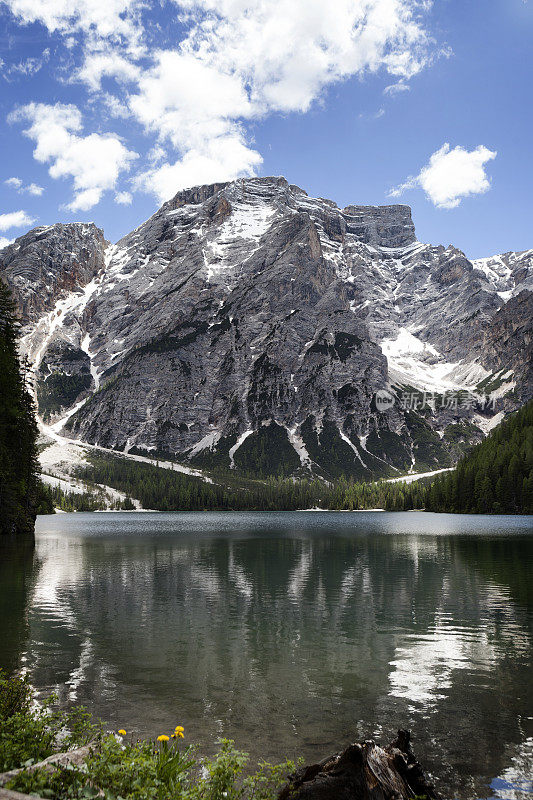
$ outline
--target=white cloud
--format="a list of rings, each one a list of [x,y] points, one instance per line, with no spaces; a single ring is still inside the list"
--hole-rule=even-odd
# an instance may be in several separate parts
[[[389,197],[397,198],[403,195],[405,192],[415,188],[419,185],[419,176],[409,176],[406,180],[397,186],[392,188],[388,193]]]
[[[118,98],[111,94],[105,92],[100,95],[100,98],[111,116],[117,119],[126,119],[131,117],[131,112],[127,105],[122,102]]]
[[[430,63],[438,49],[426,30],[426,20],[433,0],[300,0],[172,0],[185,37],[173,46],[149,52],[148,43],[158,25],[146,0],[2,0],[23,23],[38,22],[64,35],[66,46],[72,46],[75,35],[83,47],[83,64],[72,76],[84,82],[109,114],[117,118],[134,117],[155,140],[152,144],[172,151],[162,162],[137,177],[137,183],[164,200],[186,185],[253,174],[263,160],[251,142],[245,125],[272,113],[307,112],[313,103],[323,98],[327,87],[351,77],[382,71],[392,77],[389,94],[405,90],[408,81]],[[64,121],[59,125],[60,141],[68,144],[69,154],[51,144],[54,137],[33,122],[29,135],[37,141],[36,159],[51,162],[50,175],[73,175],[77,195],[70,207],[89,207],[101,191],[102,179],[90,184],[87,170],[75,166],[69,152],[79,161],[80,151],[104,147],[102,140],[113,140],[123,151],[114,150],[114,158],[122,169],[127,152],[116,135],[79,136],[80,125],[68,126]],[[101,88],[105,77],[134,87],[117,97]]]
[[[76,77],[87,84],[91,90],[96,91],[101,88],[102,77],[111,77],[116,78],[119,82],[124,83],[135,81],[140,77],[140,70],[138,66],[116,51],[109,51],[104,53],[100,52],[87,53],[82,68],[77,72]]]
[[[123,192],[118,192],[115,196],[115,203],[123,205],[131,205],[133,199],[131,193],[126,191],[121,191]]]
[[[64,207],[72,211],[77,211],[79,210],[86,211],[92,208],[100,202],[102,194],[100,187],[93,187],[91,188],[85,189],[78,192],[73,200]]]
[[[22,180],[17,177],[12,177],[10,178],[5,180],[4,183],[12,188],[17,189],[17,190],[21,189],[23,184]]]
[[[0,231],[5,231],[13,228],[27,226],[31,225],[36,220],[31,217],[23,210],[18,211],[0,214]]]
[[[15,64],[11,64],[6,68],[5,73],[6,76],[17,75],[26,76],[32,76],[39,72],[50,57],[50,49],[46,48],[42,53],[40,57],[29,57]]]
[[[9,239],[5,237],[0,236],[0,250],[4,248],[13,243],[14,239]]]
[[[143,75],[139,82],[139,93],[130,97],[130,110],[147,130],[155,133],[160,141],[170,142],[183,157],[174,163],[166,163],[141,175],[137,184],[153,192],[162,201],[173,195],[179,188],[201,183],[232,179],[241,175],[252,174],[262,160],[259,154],[248,146],[239,119],[254,116],[253,108],[240,77],[219,71],[215,65],[204,63],[192,54],[167,51],[155,53],[155,66]]]
[[[385,109],[382,107],[376,111],[372,112],[361,112],[358,116],[359,119],[368,121],[375,120],[379,119],[385,115]]]
[[[122,36],[132,40],[138,37],[135,14],[140,4],[137,0],[3,0],[13,15],[25,24],[37,22],[43,24],[51,33],[56,31],[68,34],[78,30],[104,37],[113,37]]]
[[[490,187],[490,180],[485,171],[485,164],[496,157],[497,153],[481,145],[470,151],[460,146],[450,149],[450,144],[446,143],[431,156],[428,164],[424,166],[417,176],[410,176],[405,182],[394,188],[389,192],[389,196],[398,197],[408,190],[419,186],[423,189],[427,196],[436,207],[450,209],[458,206],[463,198],[475,194],[485,193]]]
[[[41,163],[50,163],[49,172],[52,178],[72,177],[75,195],[73,200],[66,206],[72,211],[87,210],[97,204],[105,191],[114,189],[120,173],[129,169],[137,154],[128,150],[116,135],[92,133],[86,136],[78,135],[82,128],[82,119],[80,111],[74,105],[51,105],[31,103],[17,110],[10,115],[10,121],[28,121],[32,124],[23,132],[36,143],[34,158]]]
[[[35,196],[41,196],[44,192],[44,188],[34,183],[32,183],[27,186],[23,188],[23,191]]]
[[[237,136],[230,135],[217,138],[200,150],[189,150],[182,159],[172,164],[165,163],[138,176],[136,180],[136,186],[154,193],[162,202],[172,196],[179,188],[229,180],[242,176],[253,174],[263,161],[261,155],[250,148]]]
[[[177,9],[189,12],[190,32],[175,50],[161,50],[154,53],[154,65],[140,76],[137,93],[130,96],[129,106],[136,119],[162,142],[170,142],[181,157],[174,163],[165,163],[140,177],[139,184],[152,189],[162,201],[182,187],[204,181],[225,180],[253,173],[263,159],[247,142],[242,124],[274,112],[306,112],[328,85],[351,77],[382,69],[400,81],[405,81],[420,71],[431,59],[432,41],[423,27],[422,17],[432,4],[423,0],[307,0],[176,0]]]
[[[431,4],[414,0],[331,0],[327,3],[320,0],[181,0],[179,4],[204,15],[193,29],[184,46],[227,73],[237,73],[244,83],[249,82],[252,101],[264,108],[289,111],[306,111],[324,86],[356,74],[384,69],[395,77],[407,79],[418,73],[428,61],[430,40],[421,22],[421,15]]]
[[[393,96],[410,90],[410,86],[401,80],[400,82],[386,86],[383,93],[387,95]]]
[[[27,185],[24,185],[22,180],[17,177],[12,177],[4,181],[4,183],[12,188],[16,189],[19,194],[26,193],[30,194],[34,196],[41,196],[44,192],[44,188],[34,183],[31,183]]]
[[[154,54],[156,65],[141,77],[139,84],[139,93],[130,97],[130,106],[137,119],[149,130],[157,132],[160,138],[170,140],[175,147],[195,149],[208,143],[212,138],[234,132],[234,121],[239,118],[252,116],[253,109],[241,80],[238,76],[219,71],[215,65],[206,64],[192,54],[169,51],[160,51]]]

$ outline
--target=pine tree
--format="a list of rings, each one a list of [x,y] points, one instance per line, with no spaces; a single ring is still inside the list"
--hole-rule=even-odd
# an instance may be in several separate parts
[[[455,471],[446,477],[439,477],[426,492],[426,509],[438,511],[450,511],[464,513],[532,513],[533,465],[533,401],[530,401],[491,432],[489,436],[460,461]]]
[[[37,477],[37,454],[36,447],[37,429],[32,398],[27,386],[29,372],[27,363],[19,364],[18,347],[19,325],[9,290],[0,279],[0,491],[0,533],[4,534],[32,532],[34,526],[36,510],[39,500],[39,485]]]

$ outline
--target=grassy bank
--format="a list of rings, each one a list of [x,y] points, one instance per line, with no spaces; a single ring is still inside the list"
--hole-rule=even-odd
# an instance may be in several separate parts
[[[296,766],[290,761],[275,765],[263,761],[252,767],[246,754],[236,749],[231,740],[222,740],[215,758],[202,759],[194,747],[186,743],[187,732],[179,725],[172,731],[164,731],[154,740],[142,741],[128,735],[124,728],[114,733],[105,733],[101,724],[95,724],[82,707],[65,712],[56,709],[54,696],[37,707],[32,701],[32,690],[26,678],[8,677],[0,671],[0,772],[20,770],[4,784],[4,788],[53,800],[85,800],[98,797],[107,800],[251,800],[272,800]],[[46,758],[67,751],[77,752],[79,757],[72,757],[71,762],[35,767]]]

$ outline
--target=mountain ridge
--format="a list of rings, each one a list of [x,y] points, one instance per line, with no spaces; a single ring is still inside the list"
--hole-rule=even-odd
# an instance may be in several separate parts
[[[64,421],[63,433],[84,441],[124,451],[165,454],[200,465],[220,465],[292,474],[310,470],[327,478],[346,473],[359,479],[451,465],[472,442],[479,441],[498,415],[531,397],[531,306],[533,283],[533,250],[469,261],[459,249],[418,243],[408,205],[338,207],[331,201],[313,198],[283,178],[254,178],[197,187],[179,192],[136,229],[111,246],[100,229],[83,223],[36,228],[0,252],[0,271],[14,290],[25,325],[24,348],[34,365],[40,412],[50,423]],[[401,409],[402,396],[416,392],[437,394],[439,400],[453,392],[473,395],[471,408]],[[379,390],[387,390],[396,402],[385,412],[377,411],[374,398]],[[483,386],[490,387],[493,406],[488,414],[482,404]]]

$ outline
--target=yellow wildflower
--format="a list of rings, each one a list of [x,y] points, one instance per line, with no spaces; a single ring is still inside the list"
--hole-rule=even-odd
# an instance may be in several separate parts
[[[169,741],[169,737],[168,736],[164,734],[157,737],[157,741],[161,742],[165,742]]]
[[[182,726],[176,726],[175,731],[176,732],[184,732],[184,727]]]
[[[122,729],[119,729],[118,732],[119,735],[124,736],[126,735],[126,730]]]

